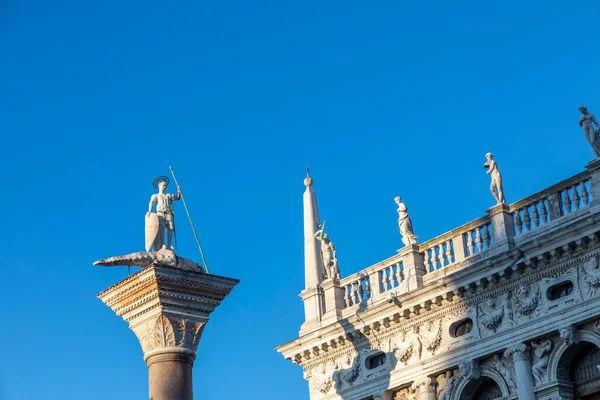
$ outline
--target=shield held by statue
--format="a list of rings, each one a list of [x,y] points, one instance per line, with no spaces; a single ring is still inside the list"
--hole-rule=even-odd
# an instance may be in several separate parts
[[[157,213],[151,213],[145,217],[145,245],[146,251],[150,251],[150,247],[156,247],[155,245],[157,241],[159,233],[159,219]],[[154,248],[154,252],[158,249]]]

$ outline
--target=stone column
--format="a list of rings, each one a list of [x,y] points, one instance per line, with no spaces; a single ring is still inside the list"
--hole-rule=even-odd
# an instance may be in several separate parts
[[[437,400],[436,393],[434,385],[435,381],[431,378],[427,377],[416,381],[412,384],[413,391],[418,389],[419,395],[419,400]]]
[[[425,273],[425,269],[422,256],[419,252],[419,245],[413,244],[414,245],[409,245],[399,250],[398,253],[402,256],[402,260],[404,267],[404,279],[398,287],[398,294],[410,292],[422,287],[423,286],[423,282],[422,278]]]
[[[512,356],[515,369],[515,375],[517,387],[518,399],[521,400],[535,400],[534,385],[533,380],[531,358],[529,345],[521,344],[508,349],[504,352],[505,357]]]
[[[200,273],[191,272],[169,267],[152,266],[144,269],[100,293],[98,297],[119,316],[129,323],[129,326],[139,339],[149,371],[149,398],[153,400],[193,400],[192,369],[201,335],[210,315],[239,281],[234,279]]]
[[[515,228],[514,223],[514,215],[509,212],[509,207],[505,204],[499,204],[487,210],[490,217],[492,226],[492,237],[493,243],[490,250],[496,253],[501,253],[514,247]]]

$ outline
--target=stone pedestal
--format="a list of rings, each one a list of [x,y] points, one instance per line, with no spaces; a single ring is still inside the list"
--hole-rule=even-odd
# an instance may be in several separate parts
[[[345,309],[344,288],[340,287],[339,279],[334,278],[328,279],[322,282],[321,286],[323,290],[325,303],[325,312],[322,318],[322,322],[325,324],[341,319],[342,310]]]
[[[524,344],[520,344],[505,351],[505,357],[512,356],[515,369],[515,373],[518,397],[519,400],[535,400],[533,376],[532,375],[532,369],[530,353],[530,348]]]
[[[596,158],[584,167],[591,173],[590,180],[590,193],[592,197],[592,201],[590,203],[590,207],[596,207],[600,206],[600,158]]]
[[[415,290],[423,286],[423,282],[422,278],[425,273],[425,269],[422,256],[419,252],[419,245],[413,244],[414,245],[409,245],[399,250],[398,253],[403,256],[402,260],[404,267],[404,279],[399,286],[398,290],[398,294],[407,293]]]
[[[169,267],[153,266],[144,269],[102,292],[97,296],[119,316],[123,318],[139,339],[149,371],[149,398],[153,400],[193,400],[192,369],[202,332],[211,314],[239,281],[234,279],[213,275],[191,272]]]
[[[514,247],[515,228],[514,221],[514,215],[509,212],[509,207],[505,204],[499,204],[487,210],[490,217],[492,230],[491,234],[493,242],[490,251],[496,253],[500,253],[508,250]]]

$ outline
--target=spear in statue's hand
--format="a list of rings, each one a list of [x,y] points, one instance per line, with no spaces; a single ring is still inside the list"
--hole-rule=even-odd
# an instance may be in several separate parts
[[[199,249],[206,273],[209,273],[208,267],[205,259],[199,239],[196,231],[190,214],[184,197],[180,187],[175,176],[173,169],[170,165],[169,167],[170,171],[173,177],[174,181],[178,188],[181,198],[183,204],[191,226],[194,235]]]

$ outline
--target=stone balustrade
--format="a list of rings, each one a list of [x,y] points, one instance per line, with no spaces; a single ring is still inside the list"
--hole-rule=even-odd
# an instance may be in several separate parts
[[[366,307],[371,303],[384,299],[389,292],[399,295],[422,286],[422,276],[453,266],[460,268],[468,264],[463,262],[474,256],[485,256],[485,252],[496,245],[509,245],[515,236],[519,239],[528,233],[563,216],[568,215],[589,206],[592,200],[591,179],[592,171],[585,171],[524,199],[507,206],[499,205],[490,209],[489,214],[452,230],[428,241],[399,250],[399,254],[340,280],[338,285],[343,291],[343,306],[345,310]],[[406,279],[410,276],[416,277],[411,286]],[[491,215],[498,215],[504,213],[507,217],[495,219]],[[405,269],[409,255],[411,268]],[[418,253],[420,257],[415,257],[411,251]]]
[[[592,200],[590,188],[590,171],[585,171],[548,188],[542,191],[510,205],[509,211],[514,214],[514,222],[516,237],[532,231],[561,217],[572,213],[582,208],[587,207]]]

